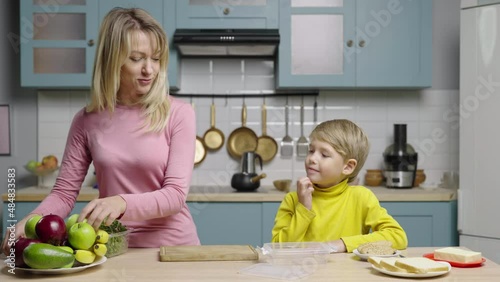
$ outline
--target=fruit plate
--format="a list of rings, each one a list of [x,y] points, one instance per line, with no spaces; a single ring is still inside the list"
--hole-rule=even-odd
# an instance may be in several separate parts
[[[444,260],[436,259],[434,258],[434,254],[432,253],[427,253],[422,256],[436,261],[441,261],[448,262],[452,267],[465,268],[479,267],[483,265],[483,264],[486,260],[487,259],[483,258],[479,261],[467,263],[456,262]]]
[[[58,170],[59,168],[59,167],[48,169],[41,170],[39,171],[32,169],[26,166],[23,167],[29,172],[37,176],[45,176],[50,174]]]
[[[418,273],[398,272],[389,271],[389,270],[382,268],[380,268],[372,264],[372,268],[382,273],[393,276],[409,278],[423,278],[440,276],[449,273],[451,270],[451,265],[448,263],[439,261],[439,263],[445,264],[448,268],[448,270],[446,271],[433,272],[423,273],[422,274]]]
[[[354,248],[353,253],[361,259],[363,260],[367,260],[369,257],[373,256],[385,258],[390,257],[399,257],[401,253],[399,250],[395,250],[395,253],[390,255],[384,255],[366,254],[361,254],[356,248],[355,250]]]
[[[68,274],[82,271],[88,268],[94,267],[104,263],[108,259],[104,256],[103,255],[100,259],[91,264],[85,265],[69,268],[47,269],[38,269],[26,268],[16,267],[17,271],[18,270],[35,274]]]

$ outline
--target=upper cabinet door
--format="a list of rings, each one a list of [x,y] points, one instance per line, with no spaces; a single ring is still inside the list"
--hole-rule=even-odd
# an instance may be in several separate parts
[[[106,14],[114,7],[122,7],[126,8],[139,7],[151,14],[165,29],[170,45],[170,54],[168,74],[168,80],[171,88],[175,89],[177,85],[177,72],[178,64],[176,51],[171,44],[175,26],[175,1],[151,0],[146,1],[136,0],[107,0],[103,1],[87,0],[65,0],[55,6],[53,0],[21,0],[20,4],[21,34],[19,41],[21,53],[21,86],[45,88],[45,87],[90,88],[99,29],[99,25]]]
[[[228,29],[251,29],[255,28],[270,29],[278,29],[278,0],[240,0],[236,1],[226,0],[176,0],[177,22],[177,28],[191,28],[195,29],[199,28]]]
[[[140,8],[146,11],[152,16],[161,24],[163,19],[163,0],[149,0],[145,1],[141,0],[107,0],[103,1],[99,1],[99,23],[101,23],[104,17],[111,9],[115,7],[130,8]]]
[[[283,88],[290,87],[319,88],[335,86],[340,87],[352,87],[355,82],[355,63],[356,59],[354,42],[355,38],[354,28],[355,18],[355,2],[342,0],[318,0],[314,1],[294,0],[280,1],[280,41],[278,65],[278,86]]]
[[[432,0],[407,1],[375,0],[357,0],[356,17],[356,53],[357,57],[356,68],[356,87],[431,87],[432,78],[431,74],[432,66]]]
[[[384,0],[287,0],[280,2],[280,30],[281,42],[279,52],[278,79],[277,85],[281,88],[304,88],[327,89],[358,88],[420,88],[432,86],[432,0],[406,1]]]
[[[54,6],[53,1],[43,0],[21,0],[20,6],[21,86],[28,87],[89,87],[91,79],[93,61],[97,36],[97,1],[81,0],[68,0]]]

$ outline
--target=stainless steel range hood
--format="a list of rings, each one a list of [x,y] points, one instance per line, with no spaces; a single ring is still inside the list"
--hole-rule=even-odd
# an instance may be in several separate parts
[[[278,29],[176,29],[173,40],[174,45],[182,56],[216,56],[253,57],[272,57],[276,55],[277,48],[280,40]]]

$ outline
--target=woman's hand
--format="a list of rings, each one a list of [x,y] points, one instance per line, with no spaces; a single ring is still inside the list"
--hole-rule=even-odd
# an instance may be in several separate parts
[[[122,214],[126,211],[126,203],[124,199],[120,196],[112,196],[108,197],[99,199],[95,199],[88,203],[82,210],[79,215],[77,222],[81,222],[86,218],[88,223],[94,227],[97,230],[102,223],[109,225]]]
[[[311,210],[312,206],[312,194],[314,190],[313,185],[309,178],[307,177],[303,177],[297,181],[297,193],[299,202],[303,205],[308,209]]]
[[[2,242],[1,249],[2,247],[2,252],[7,256],[10,252],[10,248],[14,247],[13,246],[12,243],[8,243],[10,238],[10,242],[15,241],[20,237],[25,236],[25,232],[24,231],[26,222],[33,216],[36,214],[29,214],[24,218],[17,223],[14,228],[8,228]],[[11,235],[11,232],[15,233]]]

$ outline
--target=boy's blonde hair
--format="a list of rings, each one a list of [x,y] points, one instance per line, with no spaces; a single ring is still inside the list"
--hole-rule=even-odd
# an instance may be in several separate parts
[[[168,58],[169,54],[167,37],[161,25],[153,17],[143,10],[138,8],[125,9],[117,7],[111,10],[104,18],[100,27],[98,43],[96,50],[91,90],[91,102],[86,108],[87,112],[108,110],[111,114],[114,110],[117,102],[117,93],[120,86],[121,68],[132,51],[134,39],[138,32],[143,32],[149,36],[154,49],[154,54],[158,56],[160,64],[159,72],[153,83],[149,92],[138,102],[142,107],[146,118],[145,125],[148,131],[158,132],[166,127],[170,105],[168,89],[167,72]]]
[[[345,119],[337,119],[335,120],[325,121],[320,124],[314,129],[310,135],[310,138],[330,144],[343,158],[344,160],[353,159],[357,161],[356,167],[348,177],[349,178],[348,182],[354,181],[363,166],[368,155],[370,145],[368,139],[363,130],[354,123]]]

